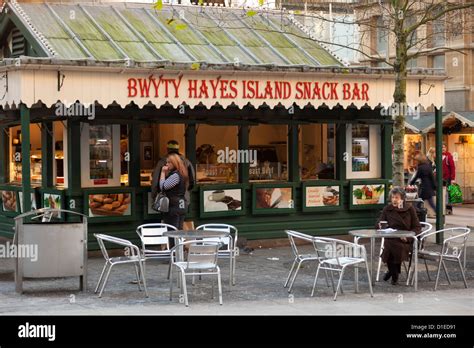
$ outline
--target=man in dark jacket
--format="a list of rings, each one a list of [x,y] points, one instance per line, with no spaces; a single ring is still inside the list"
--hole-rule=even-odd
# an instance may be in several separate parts
[[[179,153],[179,143],[175,140],[170,140],[167,144],[167,155],[171,154],[174,153],[178,154],[186,165],[188,170],[189,179],[189,183],[186,191],[185,198],[187,206],[189,206],[190,200],[190,195],[189,191],[194,187],[195,181],[195,172],[193,164],[187,159]],[[152,178],[152,183],[151,187],[152,199],[154,200],[159,190],[159,181],[162,169],[165,164],[167,160],[167,156],[165,156],[159,160],[154,170]]]

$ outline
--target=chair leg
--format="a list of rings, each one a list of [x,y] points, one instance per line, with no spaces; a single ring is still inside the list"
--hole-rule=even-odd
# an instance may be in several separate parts
[[[330,272],[331,277],[330,278],[333,291],[334,293],[335,291],[334,275],[334,271],[332,269]],[[332,268],[331,264],[330,266],[329,264],[329,268]]]
[[[230,261],[229,270],[229,286],[231,287],[233,284],[232,276],[233,264],[232,254],[230,254],[229,257]]]
[[[291,281],[290,284],[288,291],[290,293],[292,289],[294,283],[300,268],[302,262],[300,261],[298,261],[298,265]]]
[[[232,278],[232,285],[235,285],[236,281],[235,280],[236,262],[236,255],[234,251],[233,257],[233,261]]]
[[[108,265],[109,265],[107,261],[104,265],[103,269],[101,273],[96,287],[94,291],[94,293],[97,293],[99,289],[99,287],[103,279],[103,277]]]
[[[319,273],[319,272],[321,265],[319,264],[316,272],[314,281],[312,290],[311,295],[312,298],[314,295],[314,293],[318,277]]]
[[[222,305],[223,303],[222,297],[222,293],[221,276],[220,269],[218,268],[218,283],[219,299],[219,304]]]
[[[285,289],[287,287],[289,282],[295,266],[297,262],[296,258],[293,262],[290,270],[285,283],[284,286]]]
[[[185,273],[184,271],[181,271],[182,287],[185,304],[186,308],[187,307],[189,306],[188,302],[188,298],[186,282]]]
[[[424,259],[424,262],[428,278],[429,281],[431,281],[430,274],[428,268],[427,261],[428,260]]]
[[[171,302],[172,300],[173,283],[172,272],[172,266],[170,261],[169,273],[170,289],[170,294],[169,298]]]
[[[149,297],[147,289],[146,280],[146,276],[144,268],[145,268],[143,262],[141,261],[139,261],[139,265],[140,271],[142,277],[144,289],[145,291],[145,295],[147,298]]]
[[[446,265],[444,261],[442,261],[443,269],[447,279],[448,280],[448,284],[451,285],[451,281],[448,273]]]
[[[337,295],[339,290],[341,286],[343,276],[344,272],[345,269],[343,267],[342,270],[341,270],[339,279],[338,283],[334,297],[334,301],[336,301]],[[370,278],[369,281],[370,283]]]
[[[439,259],[437,274],[435,284],[434,291],[438,290],[437,289],[439,279],[442,263],[442,256],[440,256],[440,261]]]
[[[459,264],[465,287],[466,288],[468,288],[468,286],[465,275],[464,268],[462,264],[460,259],[458,259]]]
[[[113,265],[110,265],[110,267],[108,269],[104,279],[103,282],[99,295],[99,298],[102,297],[102,294],[104,290],[110,274],[111,268],[112,270]]]
[[[135,262],[134,266],[137,279],[137,283],[139,291],[142,291],[141,286],[140,272],[139,271],[138,266]]]
[[[327,269],[324,269],[325,273],[325,278],[327,287],[331,287],[330,286],[328,278],[328,274]]]
[[[171,266],[172,264],[170,260],[169,264],[167,278],[169,281],[170,277]]]
[[[369,261],[365,260],[365,265],[367,273],[368,278],[369,288],[371,296],[372,298],[373,296],[373,290],[372,283],[369,270],[368,266],[368,262]]]
[[[380,273],[382,260],[381,258],[382,248],[381,249],[379,256],[377,268],[376,278],[376,282],[380,281],[379,280],[379,277]]]

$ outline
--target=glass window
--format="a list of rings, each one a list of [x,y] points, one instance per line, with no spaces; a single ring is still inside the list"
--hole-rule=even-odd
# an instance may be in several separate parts
[[[53,141],[54,151],[53,174],[53,182],[55,186],[64,186],[67,184],[65,179],[66,175],[65,171],[66,171],[65,163],[64,159],[66,150],[65,145],[67,145],[64,140],[65,130],[66,130],[62,122],[56,120],[53,124]]]
[[[271,181],[278,180],[283,181],[288,180],[288,172],[287,168],[288,154],[288,146],[287,142],[288,138],[288,127],[285,125],[259,125],[250,127],[249,149],[251,154],[255,154],[256,160],[249,168],[249,180],[254,181]]]
[[[383,17],[379,16],[377,20],[376,45],[377,52],[382,56],[383,56],[387,53],[388,47],[388,37],[389,31],[382,27],[384,27],[384,22]]]
[[[181,124],[148,124],[142,126],[140,132],[140,178],[141,186],[151,186],[153,170],[160,159],[166,156],[168,152],[167,147],[168,142],[173,140],[178,143],[179,151],[182,155],[186,156],[185,149],[185,125]]]
[[[369,155],[369,125],[352,125],[352,172],[362,172],[370,170]]]
[[[444,18],[433,21],[432,26],[433,35],[432,38],[433,47],[437,47],[444,46],[445,44],[445,22]]]
[[[300,176],[302,180],[331,179],[335,179],[335,124],[315,124],[313,125],[301,125],[299,135],[299,145],[300,153],[299,157],[300,171]]]
[[[433,68],[440,69],[445,69],[445,55],[443,54],[444,55],[439,55],[433,56]]]
[[[238,183],[238,164],[249,160],[245,152],[238,150],[238,126],[219,126],[205,125],[201,124],[196,126],[197,131],[196,142],[196,176],[199,183]]]
[[[30,125],[30,167],[31,183],[34,185],[41,185],[42,163],[41,154],[42,156],[41,147],[41,130],[39,124],[34,123]],[[15,183],[21,183],[22,179],[22,164],[21,160],[22,142],[21,126],[10,127],[10,157],[10,182]]]

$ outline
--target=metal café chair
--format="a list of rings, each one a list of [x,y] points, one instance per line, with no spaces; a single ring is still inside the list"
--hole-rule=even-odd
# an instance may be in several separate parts
[[[309,235],[299,232],[291,230],[285,230],[286,233],[289,239],[290,244],[294,257],[294,259],[285,283],[284,285],[285,289],[289,284],[288,292],[291,292],[294,283],[301,266],[303,262],[312,261],[319,262],[323,257],[318,256],[317,252],[305,254],[301,253],[298,249],[296,241],[299,240],[313,244],[313,236]],[[327,270],[325,270],[326,282],[329,287],[329,284],[327,278]]]
[[[469,227],[454,227],[431,232],[426,232],[419,236],[421,247],[418,253],[418,259],[423,259],[426,266],[426,261],[434,261],[438,263],[437,273],[434,290],[437,290],[441,268],[442,266],[449,285],[451,285],[451,282],[445,262],[451,262],[458,263],[464,283],[465,287],[468,288],[468,286],[465,275],[465,265],[460,261],[463,257],[465,262],[467,243],[468,238],[471,231]],[[445,237],[441,250],[436,250],[428,249],[425,240],[429,237],[440,233],[443,233]],[[427,265],[426,268],[429,282],[431,279]],[[433,247],[437,247],[434,244]]]
[[[173,265],[180,272],[181,280],[181,294],[184,299],[185,306],[188,306],[188,297],[186,281],[186,276],[205,275],[217,275],[219,296],[219,302],[222,306],[222,294],[221,275],[219,266],[217,265],[218,251],[222,243],[207,240],[205,244],[201,241],[192,240],[192,241],[181,242],[172,249],[171,252],[172,267],[170,275],[170,301],[172,300],[173,284]],[[176,252],[184,249],[186,245],[188,248],[185,258],[181,257],[177,257]],[[212,286],[212,293],[214,296],[214,283]]]
[[[358,267],[361,263],[365,265],[371,297],[373,297],[373,292],[369,270],[366,250],[364,246],[350,242],[331,238],[313,237],[313,243],[318,255],[322,258],[319,263],[314,280],[311,296],[313,297],[320,269],[332,272],[339,272],[340,274],[337,287],[334,291],[334,301],[336,301],[338,292],[341,287],[345,269],[350,266]],[[357,277],[355,282],[358,282]]]
[[[235,285],[235,282],[236,256],[238,256],[239,252],[237,245],[238,234],[238,230],[235,226],[227,224],[212,223],[208,224],[204,224],[197,227],[196,230],[208,230],[228,232],[230,236],[226,237],[219,237],[213,238],[207,237],[202,239],[206,242],[218,242],[222,244],[222,246],[218,252],[218,258],[230,259],[230,277],[229,282],[230,286]]]
[[[171,259],[171,251],[168,237],[163,236],[163,233],[172,230],[177,231],[176,227],[165,223],[151,223],[149,224],[145,224],[138,226],[136,231],[141,240],[142,246],[141,251],[144,261],[151,260],[164,260],[169,261],[169,265],[167,279],[169,279],[171,264],[170,257]],[[144,263],[144,267],[146,267],[146,263]]]
[[[376,279],[377,283],[379,280],[380,271],[381,269],[382,259],[381,257],[383,252],[384,246],[384,242],[385,238],[381,238],[381,242],[379,256],[377,268]],[[407,274],[407,281],[406,285],[409,285],[409,281],[411,270],[412,258],[413,252],[410,253],[410,258],[408,268],[405,263],[406,262],[402,262],[402,263]],[[421,234],[422,234],[426,232],[430,232],[433,228],[433,227],[430,223],[424,222],[420,222],[421,228],[422,226],[421,232],[418,236],[418,239]],[[418,249],[420,249],[420,242],[419,245],[418,243],[419,247]]]
[[[100,248],[105,259],[105,263],[94,292],[97,293],[100,287],[99,298],[101,297],[107,283],[112,267],[118,264],[134,264],[139,291],[141,291],[141,281],[142,279],[146,297],[148,297],[148,295],[144,270],[143,260],[138,247],[127,240],[103,234],[94,234],[98,242]],[[105,242],[107,242],[127,248],[130,254],[128,256],[110,257],[105,246]]]

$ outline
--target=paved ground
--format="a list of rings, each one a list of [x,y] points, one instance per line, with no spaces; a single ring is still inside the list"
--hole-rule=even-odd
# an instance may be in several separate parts
[[[102,258],[90,258],[89,263],[89,289],[85,294],[78,291],[78,280],[69,278],[52,280],[31,280],[25,282],[25,292],[22,296],[14,292],[13,263],[11,259],[0,259],[0,314],[21,315],[45,315],[52,314],[75,315],[115,315],[199,315],[203,314],[224,315],[336,315],[449,315],[474,314],[474,239],[471,235],[468,250],[467,276],[469,288],[465,290],[459,271],[453,266],[448,265],[453,283],[450,287],[443,275],[437,292],[433,292],[434,282],[428,282],[424,267],[419,266],[419,290],[416,294],[412,288],[403,285],[395,286],[382,281],[376,284],[374,297],[370,298],[366,275],[361,271],[360,292],[354,293],[352,271],[345,275],[344,294],[340,295],[335,303],[332,299],[332,289],[327,287],[323,277],[318,284],[316,296],[311,298],[310,293],[315,271],[314,265],[308,264],[301,270],[291,295],[282,286],[292,262],[291,249],[286,247],[256,249],[251,254],[243,253],[238,257],[236,286],[230,288],[228,282],[228,262],[222,260],[224,296],[224,306],[219,306],[217,298],[211,299],[211,281],[208,277],[189,286],[191,307],[187,308],[179,301],[177,288],[173,295],[173,300],[169,302],[169,283],[166,279],[167,265],[154,262],[146,266],[150,297],[145,299],[143,292],[137,292],[137,286],[129,283],[133,278],[133,268],[126,266],[117,266],[112,272],[103,297],[99,299],[93,290],[103,265]],[[473,212],[472,208],[462,208],[455,211],[459,216]],[[312,251],[310,246],[301,246],[302,250]],[[435,266],[430,264],[431,273],[434,277]],[[449,223],[456,222],[454,217]]]

